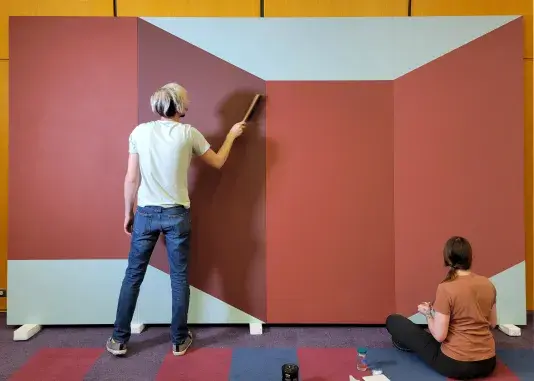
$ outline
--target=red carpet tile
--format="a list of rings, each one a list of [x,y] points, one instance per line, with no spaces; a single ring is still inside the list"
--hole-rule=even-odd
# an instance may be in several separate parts
[[[499,361],[497,361],[497,366],[493,375],[487,378],[479,379],[475,381],[521,381],[518,376],[515,375],[506,365]],[[448,378],[448,381],[455,381],[453,380]]]
[[[157,375],[157,381],[209,381],[207,380],[219,381],[228,380],[229,376],[232,359],[232,348],[202,348],[200,349],[193,349],[184,356],[174,356],[172,352],[166,355]]]
[[[358,372],[356,366],[357,356],[357,352],[355,348],[302,348],[297,351],[300,371],[300,376],[303,381],[321,380],[336,381],[347,381],[350,374],[359,379],[363,376],[370,375],[370,372]]]
[[[97,348],[49,348],[42,349],[30,358],[26,364],[9,378],[9,381],[82,381],[87,373],[103,352],[103,349]]]

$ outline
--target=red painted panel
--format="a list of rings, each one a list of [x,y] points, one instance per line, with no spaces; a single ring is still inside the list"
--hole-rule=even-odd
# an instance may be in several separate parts
[[[10,137],[9,188],[9,259],[51,259],[126,258],[128,251],[128,240],[122,231],[123,215],[123,181],[126,168],[128,135],[137,123],[137,20],[133,18],[11,17],[10,42]]]
[[[224,167],[219,172],[196,160],[193,164],[189,179],[193,228],[190,279],[192,285],[259,319],[266,320],[265,283],[265,116],[260,107],[258,113],[254,115],[244,135],[236,142]],[[182,122],[192,124],[204,134],[214,149],[218,150],[231,126],[242,119],[255,93],[265,94],[265,82],[258,78],[140,19],[139,24],[139,116],[141,122],[153,119],[149,102],[150,97],[155,90],[166,83],[176,81],[180,83],[188,90],[191,100],[191,108]],[[168,261],[161,241],[154,254],[151,263],[156,267],[168,273]],[[165,59],[161,60],[161,46],[165,46]]]
[[[177,381],[196,381],[219,380],[227,380],[229,377],[232,358],[232,348],[203,348],[201,349],[193,349],[185,356],[181,357],[177,357],[170,353],[165,357],[157,376],[156,381],[166,381],[170,380]]]
[[[394,312],[393,171],[393,82],[371,81],[336,82],[287,82],[267,82],[267,166],[267,272],[268,322],[273,323],[383,323],[388,313]]]
[[[523,167],[523,89],[522,28],[521,19],[510,23],[414,71],[395,81],[395,249],[397,308],[399,313],[414,314],[418,302],[432,300],[437,285],[445,275],[442,253],[443,244],[451,235],[463,235],[471,241],[474,251],[474,271],[486,276],[492,276],[524,260],[525,250]]]
[[[9,381],[26,381],[30,380],[49,381],[82,381],[93,365],[103,352],[103,349],[97,348],[48,348],[41,350],[31,357],[29,361],[9,378]]]

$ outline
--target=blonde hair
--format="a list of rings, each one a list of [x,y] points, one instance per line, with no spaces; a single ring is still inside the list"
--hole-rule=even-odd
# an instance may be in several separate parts
[[[187,109],[187,92],[185,88],[176,83],[169,83],[159,89],[151,96],[150,101],[152,111],[162,117],[170,118],[175,116],[176,114],[180,115],[184,115]]]

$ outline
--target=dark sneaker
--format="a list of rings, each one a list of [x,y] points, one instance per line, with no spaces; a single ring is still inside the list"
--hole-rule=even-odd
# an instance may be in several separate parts
[[[115,356],[121,356],[126,354],[127,350],[126,344],[117,342],[112,338],[109,338],[106,344],[106,348],[108,352],[109,352]]]
[[[393,340],[392,339],[393,346],[397,349],[401,351],[408,352],[413,352],[410,349],[405,347],[399,343]]]
[[[185,354],[193,342],[193,337],[192,333],[188,330],[188,336],[184,342],[180,344],[173,344],[173,355],[178,356],[186,355]]]

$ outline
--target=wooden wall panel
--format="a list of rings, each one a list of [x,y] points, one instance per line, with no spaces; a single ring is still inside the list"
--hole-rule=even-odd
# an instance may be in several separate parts
[[[364,1],[344,0],[325,0],[321,1],[305,0],[265,0],[265,17],[348,17],[363,16],[367,17],[376,16],[408,16],[408,0],[368,0]]]
[[[0,62],[0,288],[7,288],[7,233],[8,229],[7,222],[8,215],[7,211],[8,205],[8,75],[8,61],[4,60]],[[6,309],[6,298],[0,298],[0,310]]]
[[[524,59],[525,77],[525,204],[526,256],[526,269],[527,297],[527,309],[534,310],[534,225],[533,221],[534,211],[534,153],[533,148],[534,144],[533,121],[533,63],[532,59]]]
[[[533,0],[433,0],[412,0],[412,16],[436,16],[469,15],[523,15],[525,20],[525,58],[533,58]]]
[[[121,0],[118,3],[118,16],[156,17],[158,16],[175,17],[179,16],[190,17],[256,17],[260,16],[260,0],[196,0],[194,1],[188,0]]]

